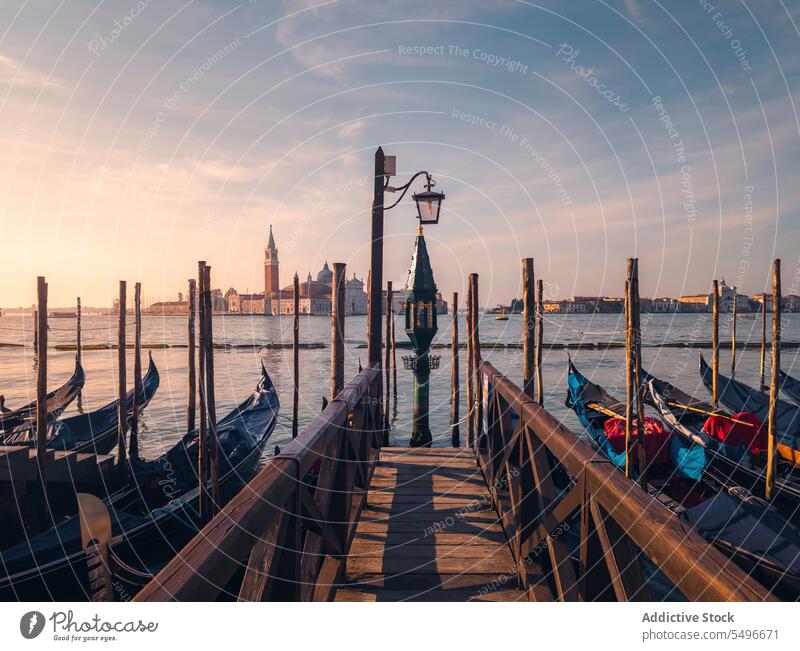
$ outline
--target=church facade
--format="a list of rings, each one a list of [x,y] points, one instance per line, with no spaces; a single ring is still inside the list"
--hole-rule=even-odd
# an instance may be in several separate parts
[[[278,251],[271,227],[267,248],[265,249],[264,270],[265,283],[264,294],[264,312],[276,315],[293,315],[294,303],[294,295],[293,284],[280,288]],[[305,279],[299,282],[299,313],[307,315],[331,315],[333,272],[326,261],[314,280],[310,272]],[[364,289],[364,282],[354,276],[345,282],[345,303],[346,315],[367,314],[367,295]]]

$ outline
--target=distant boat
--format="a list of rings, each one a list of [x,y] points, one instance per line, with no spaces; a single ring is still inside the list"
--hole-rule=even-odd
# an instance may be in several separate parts
[[[74,312],[52,312],[48,314],[48,318],[77,318],[77,314]]]
[[[495,315],[495,319],[499,321],[508,321],[509,319],[508,315],[504,313],[500,313],[502,314],[497,314]]]

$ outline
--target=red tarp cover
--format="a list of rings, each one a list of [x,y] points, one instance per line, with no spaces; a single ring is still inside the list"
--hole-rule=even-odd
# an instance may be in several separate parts
[[[767,449],[767,434],[766,429],[756,415],[751,412],[741,412],[732,415],[732,418],[743,423],[734,422],[730,417],[716,416],[711,416],[704,422],[703,429],[708,435],[717,440],[734,447],[744,444],[751,453],[756,455]]]
[[[665,429],[661,421],[649,416],[645,416],[644,428],[645,432],[645,448],[647,461],[654,463],[667,463],[671,462],[668,443],[671,435],[670,431]],[[625,420],[621,418],[608,418],[604,424],[605,434],[615,452],[622,453],[625,449]],[[632,429],[635,438],[637,430],[635,420]]]

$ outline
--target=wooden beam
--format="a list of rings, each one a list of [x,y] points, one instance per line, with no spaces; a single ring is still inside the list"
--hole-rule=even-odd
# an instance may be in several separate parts
[[[368,328],[368,353],[369,365],[381,364],[381,324],[383,276],[384,197],[385,169],[385,158],[383,150],[380,146],[375,152],[374,165],[374,192],[371,216],[371,247],[370,274]]]
[[[718,406],[718,387],[719,365],[719,285],[716,279],[712,281],[712,400],[715,407]]]
[[[127,302],[126,293],[126,281],[120,280],[119,285],[118,345],[118,395],[117,414],[118,419],[117,438],[117,463],[120,475],[124,479],[127,475],[126,471],[127,455],[127,432],[128,426],[126,404],[126,309]]]
[[[48,367],[47,352],[48,330],[48,286],[43,276],[38,276],[37,281],[37,317],[35,326],[36,338],[37,375],[36,388],[36,439],[37,473],[41,488],[40,499],[40,515],[43,523],[47,522],[48,509],[46,455],[48,422],[47,403],[47,379]]]
[[[206,307],[202,297],[204,293],[205,281],[205,261],[198,261],[198,296],[199,348],[198,352],[199,368],[198,386],[200,401],[200,416],[198,434],[198,468],[199,498],[199,514],[201,523],[207,521],[211,515],[211,508],[207,484],[209,476],[208,422],[206,392],[206,359],[205,350],[207,343],[207,322],[205,316]]]
[[[536,337],[536,321],[534,261],[532,258],[523,258],[522,264],[523,314],[523,390],[530,398],[535,398]]]
[[[292,438],[296,438],[298,434],[299,404],[299,295],[300,291],[298,274],[296,271],[293,280],[293,401],[292,424]]]
[[[196,416],[197,381],[196,360],[196,322],[195,320],[197,308],[197,288],[195,279],[189,279],[188,304],[188,379],[187,433],[195,430]]]
[[[221,489],[219,479],[219,443],[217,431],[217,423],[215,399],[214,347],[213,342],[213,311],[211,297],[211,267],[206,264],[203,271],[204,275],[204,290],[202,298],[205,303],[206,336],[205,363],[205,397],[209,427],[209,466],[212,489],[212,512],[216,512],[221,506]]]
[[[136,281],[134,296],[135,327],[134,336],[134,384],[133,415],[131,420],[130,443],[129,455],[131,459],[136,459],[139,455],[139,443],[138,439],[139,431],[139,412],[141,408],[140,402],[142,395],[141,334],[141,283]]]
[[[474,412],[475,390],[475,375],[473,346],[474,342],[473,337],[473,328],[474,324],[473,315],[472,285],[468,276],[467,285],[467,310],[466,317],[467,339],[467,367],[466,371],[467,389],[467,447],[471,449],[474,447],[474,421],[473,416]]]
[[[451,368],[451,412],[450,417],[451,439],[451,443],[453,447],[460,447],[459,416],[459,403],[460,399],[459,376],[459,344],[458,321],[458,292],[453,292],[452,301],[452,317],[451,321],[452,325],[451,351],[452,355]]]
[[[385,307],[386,313],[386,326],[384,348],[385,385],[384,424],[385,433],[384,436],[384,444],[388,446],[389,440],[390,418],[390,397],[391,375],[390,361],[391,347],[391,332],[393,316],[393,294],[392,281],[388,281]]]
[[[543,397],[544,393],[543,388],[542,355],[543,335],[543,316],[544,312],[543,299],[543,279],[537,279],[537,293],[536,316],[537,323],[536,346],[535,360],[536,370],[536,400],[539,405],[543,405]]]
[[[330,400],[334,400],[344,385],[344,349],[346,305],[345,300],[345,287],[346,267],[345,263],[333,263],[333,275],[331,315],[331,337]]]
[[[736,335],[737,303],[737,293],[735,285],[733,288],[733,304],[732,309],[731,332],[731,378],[735,378],[736,362]]]
[[[766,389],[765,382],[765,371],[766,349],[766,326],[767,320],[766,318],[767,296],[765,291],[762,296],[761,311],[761,339],[760,362],[760,389],[763,393]]]

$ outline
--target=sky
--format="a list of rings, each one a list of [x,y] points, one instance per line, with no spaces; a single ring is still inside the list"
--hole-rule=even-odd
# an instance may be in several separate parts
[[[397,158],[398,186],[419,170],[431,171],[445,197],[440,224],[425,229],[436,279],[442,293],[463,292],[467,273],[480,273],[481,304],[493,305],[521,295],[521,257],[533,257],[548,298],[622,294],[627,256],[639,257],[641,294],[659,296],[703,292],[720,276],[749,295],[764,290],[773,257],[782,257],[784,293],[800,292],[800,210],[798,93],[800,6],[783,1],[549,2],[449,0],[384,3],[348,0],[224,2],[220,0],[0,1],[0,307],[30,305],[35,299],[36,275],[47,276],[50,305],[110,305],[120,279],[142,282],[145,301],[175,299],[203,259],[212,266],[212,285],[242,292],[263,290],[263,251],[271,223],[278,244],[282,286],[335,260],[363,278],[368,270],[372,160],[378,146]],[[409,195],[386,215],[385,278],[403,284],[417,227]]]

